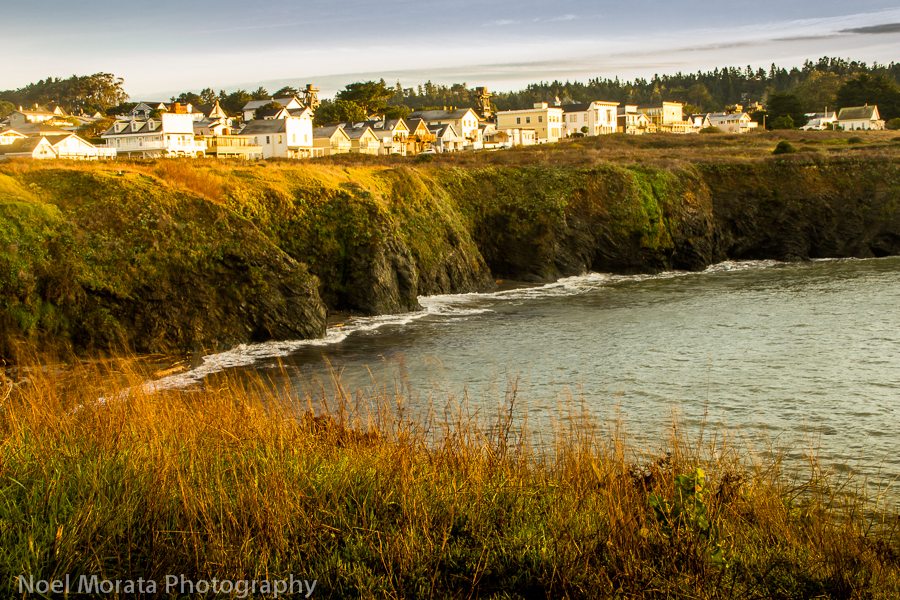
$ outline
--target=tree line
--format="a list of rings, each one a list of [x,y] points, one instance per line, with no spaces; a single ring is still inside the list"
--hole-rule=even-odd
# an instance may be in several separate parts
[[[491,103],[496,111],[531,107],[535,102],[586,103],[595,100],[606,100],[638,105],[672,101],[683,103],[685,113],[716,112],[733,105],[759,101],[766,106],[774,99],[776,107],[788,103],[792,120],[797,127],[803,112],[822,112],[846,106],[877,104],[882,117],[887,120],[900,118],[900,63],[872,64],[832,57],[823,57],[816,62],[806,61],[801,68],[781,69],[774,64],[768,69],[725,67],[706,72],[680,73],[623,81],[618,78],[593,78],[585,82],[536,82],[519,91],[494,92]],[[380,114],[388,118],[405,117],[410,111],[448,107],[468,108],[477,106],[478,94],[464,83],[445,85],[428,82],[412,87],[403,87],[400,81],[391,86],[383,80],[351,83],[330,99],[325,99],[317,111],[316,124],[361,119],[367,115]],[[99,111],[110,116],[126,113],[132,106],[122,87],[122,81],[105,72],[93,75],[66,79],[48,78],[19,89],[0,92],[0,117],[18,105],[57,104],[67,110]],[[184,92],[170,100],[202,105],[217,101],[229,115],[238,116],[246,102],[299,94],[296,88],[286,86],[271,94],[263,87],[251,91],[240,89],[230,92],[205,88],[200,93]]]

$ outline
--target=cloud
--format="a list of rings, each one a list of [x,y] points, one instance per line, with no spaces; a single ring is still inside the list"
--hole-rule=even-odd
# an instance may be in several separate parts
[[[553,21],[568,21],[573,20],[577,18],[577,16],[572,14],[564,14],[566,15],[559,16],[549,20]]]
[[[865,34],[875,34],[896,33],[900,32],[900,23],[887,23],[889,24],[884,24],[840,30],[840,33]]]
[[[520,24],[521,21],[502,19],[503,20],[498,20],[485,23],[481,26],[487,27],[492,26],[503,26],[515,24]]]

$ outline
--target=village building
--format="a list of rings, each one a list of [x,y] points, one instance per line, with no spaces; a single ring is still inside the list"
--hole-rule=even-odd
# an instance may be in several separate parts
[[[806,113],[805,116],[809,119],[806,125],[799,128],[802,130],[830,130],[835,122],[837,121],[837,113],[833,111],[826,111],[825,112],[815,113]]]
[[[304,158],[313,156],[313,131],[311,113],[308,109],[304,109],[297,117],[289,116],[279,119],[258,119],[249,121],[241,131],[239,135],[252,137],[255,144],[261,146],[263,158],[277,157],[282,158]]]
[[[557,142],[564,133],[563,126],[563,110],[558,107],[551,107],[546,102],[534,103],[532,109],[501,111],[497,112],[497,130],[514,129],[526,129],[535,131],[538,143]]]
[[[592,136],[615,133],[617,129],[617,112],[618,102],[594,101],[589,103],[561,105],[564,115],[565,136],[570,137],[576,134]]]
[[[617,132],[632,135],[640,135],[653,132],[655,128],[648,116],[639,110],[637,105],[624,105],[617,108]]]
[[[465,148],[470,149],[480,149],[482,145],[481,132],[479,126],[481,122],[477,113],[472,108],[459,108],[450,107],[446,109],[434,110],[419,110],[411,112],[407,118],[411,120],[422,119],[427,126],[448,124],[452,126],[455,132],[465,140]]]
[[[12,158],[53,159],[57,158],[73,160],[86,160],[111,159],[116,157],[115,149],[94,146],[76,135],[69,133],[61,135],[40,135],[21,138],[10,144],[0,144],[0,160]]]
[[[234,135],[213,135],[202,138],[206,145],[205,155],[209,157],[224,158],[258,159],[262,159],[262,147],[254,142],[252,136]]]
[[[715,127],[726,133],[747,133],[755,130],[759,124],[753,121],[747,113],[741,112],[739,113],[709,113],[708,118],[711,126]]]
[[[135,118],[118,120],[105,132],[101,136],[106,142],[108,147],[116,149],[117,154],[132,158],[153,158],[179,156],[204,156],[206,151],[206,142],[194,140],[193,117],[187,113],[178,113],[162,112],[158,118],[139,119]]]
[[[655,131],[668,133],[685,134],[693,132],[693,125],[687,122],[683,118],[682,110],[683,104],[674,102],[663,102],[659,104],[638,106],[637,109],[648,117]]]
[[[48,110],[38,105],[34,105],[33,109],[24,109],[20,106],[18,110],[12,111],[8,116],[8,120],[9,126],[14,127],[30,124],[37,124],[41,123],[49,125],[64,127],[73,127],[64,111],[58,107],[53,111]]]
[[[429,132],[436,138],[432,145],[436,152],[452,152],[461,151],[465,145],[465,139],[457,133],[451,124],[447,123],[439,125],[428,125]]]
[[[336,124],[322,127],[317,127],[313,129],[313,156],[324,156],[349,153],[352,145],[351,141],[341,124]]]
[[[409,131],[406,140],[406,147],[405,151],[407,155],[416,155],[431,148],[436,139],[434,135],[429,129],[427,123],[422,119],[413,119],[411,118],[404,121]]]
[[[840,109],[837,119],[837,125],[842,129],[847,131],[854,130],[884,130],[885,126],[885,122],[881,119],[876,105],[866,105],[861,107],[848,107]]]
[[[252,121],[255,117],[256,110],[266,105],[274,102],[286,109],[301,109],[306,108],[297,98],[293,97],[273,98],[262,100],[253,100],[246,103],[242,109],[243,121]]]
[[[370,124],[383,123],[380,121],[374,122],[359,122],[343,124],[342,128],[349,139],[351,143],[350,153],[354,153],[374,155],[385,154],[386,152],[384,148],[383,141],[388,138],[378,136]],[[392,148],[399,148],[398,153],[405,153],[405,133],[397,140],[390,139],[393,145]]]

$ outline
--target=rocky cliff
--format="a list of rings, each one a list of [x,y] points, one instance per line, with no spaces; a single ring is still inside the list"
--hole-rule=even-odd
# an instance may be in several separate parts
[[[255,341],[322,336],[328,309],[373,315],[416,310],[418,295],[464,292],[492,287],[495,279],[546,281],[591,270],[628,273],[678,269],[697,270],[727,258],[797,260],[820,257],[868,257],[900,254],[900,174],[889,160],[778,161],[697,165],[676,171],[633,167],[491,167],[485,168],[397,167],[344,167],[309,164],[240,166],[182,161],[93,165],[9,163],[0,169],[0,353],[11,358],[17,338],[99,349],[121,346],[143,351],[214,348]]]

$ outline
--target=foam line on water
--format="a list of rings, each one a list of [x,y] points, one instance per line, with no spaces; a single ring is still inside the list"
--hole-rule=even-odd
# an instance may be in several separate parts
[[[184,388],[197,384],[210,375],[232,368],[247,367],[264,360],[286,356],[304,347],[334,345],[356,333],[375,330],[385,326],[403,326],[426,316],[445,317],[471,316],[493,312],[490,306],[497,303],[577,295],[586,293],[617,283],[665,279],[677,277],[767,268],[780,264],[776,260],[758,261],[728,261],[712,265],[702,272],[671,271],[655,274],[621,275],[594,273],[564,278],[552,283],[501,291],[423,296],[418,299],[424,310],[405,314],[350,318],[346,324],[328,329],[324,338],[287,341],[273,341],[254,344],[242,344],[230,350],[204,356],[200,365],[184,373],[170,375],[144,384],[142,390],[148,393],[166,389]]]

